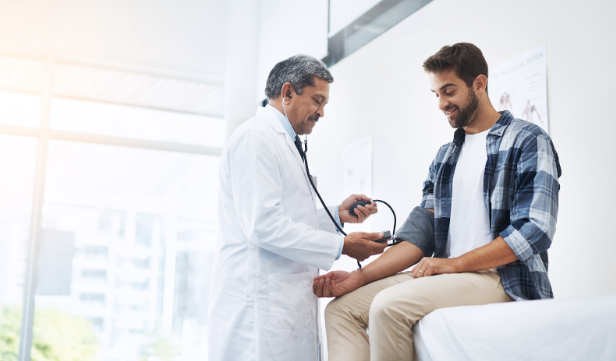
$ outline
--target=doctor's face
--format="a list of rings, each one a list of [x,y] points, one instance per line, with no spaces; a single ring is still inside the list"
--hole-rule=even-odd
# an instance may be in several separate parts
[[[285,103],[289,119],[295,131],[299,135],[310,134],[320,117],[324,117],[324,108],[329,99],[329,83],[325,80],[315,77],[315,86],[307,86],[303,88],[301,95],[294,93],[291,99],[287,98]]]

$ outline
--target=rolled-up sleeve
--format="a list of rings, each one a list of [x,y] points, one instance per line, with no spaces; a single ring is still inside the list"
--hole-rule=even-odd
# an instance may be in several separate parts
[[[500,234],[519,259],[524,262],[533,255],[545,251],[550,247],[555,231],[558,210],[559,180],[561,173],[558,156],[550,139],[546,134],[530,136],[522,142],[520,149],[520,155],[516,169],[515,190],[512,207],[510,213],[510,225],[504,230]]]
[[[427,177],[423,184],[424,185],[423,190],[422,200],[420,206],[423,208],[434,209],[434,184],[436,173],[436,165],[438,161],[438,155],[433,161],[429,168],[428,176]]]

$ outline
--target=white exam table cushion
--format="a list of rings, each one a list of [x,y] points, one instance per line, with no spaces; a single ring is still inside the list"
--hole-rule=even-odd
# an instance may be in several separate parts
[[[553,361],[616,360],[616,295],[515,302],[477,306],[464,306],[439,309],[429,314],[416,324],[414,331],[414,340],[417,353],[420,361],[441,361],[462,360],[477,361],[483,360],[514,361],[530,360]]]

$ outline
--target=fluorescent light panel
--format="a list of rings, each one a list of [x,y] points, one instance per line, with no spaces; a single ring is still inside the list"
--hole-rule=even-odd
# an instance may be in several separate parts
[[[117,70],[92,67],[80,65],[58,63],[55,68],[53,96],[113,103],[206,115],[219,117],[223,117],[223,86],[181,79]]]

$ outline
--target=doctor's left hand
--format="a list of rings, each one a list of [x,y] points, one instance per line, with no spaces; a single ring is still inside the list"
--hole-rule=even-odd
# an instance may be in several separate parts
[[[340,221],[344,223],[362,223],[370,216],[378,212],[375,202],[365,206],[358,206],[355,211],[357,217],[350,214],[349,210],[352,204],[358,201],[370,201],[370,198],[365,195],[361,194],[361,195],[354,194],[349,197],[343,201],[339,207],[339,211]]]

